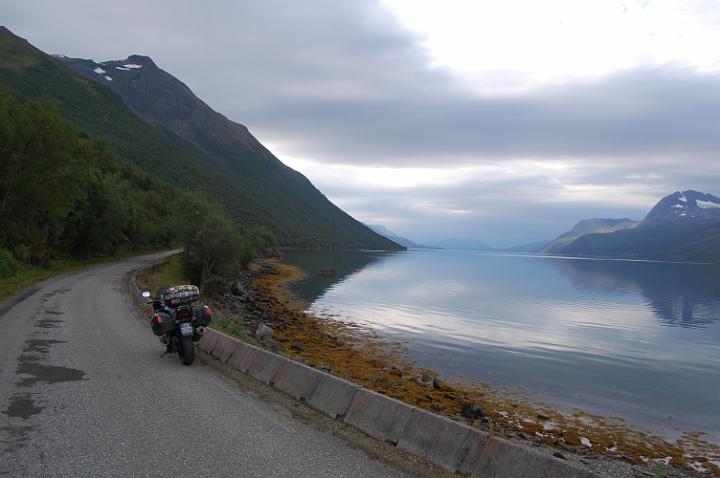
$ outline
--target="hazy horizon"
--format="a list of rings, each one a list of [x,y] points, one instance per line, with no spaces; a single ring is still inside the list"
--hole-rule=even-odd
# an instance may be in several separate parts
[[[418,242],[446,237],[477,238],[499,248],[550,239],[568,230],[580,219],[595,217],[642,219],[656,202],[673,191],[691,189],[717,194],[720,165],[715,157],[720,145],[720,60],[712,49],[720,38],[720,6],[710,1],[628,1],[477,4],[468,0],[442,2],[398,0],[331,2],[217,2],[210,6],[189,1],[65,2],[0,0],[3,24],[47,53],[105,61],[142,53],[182,81],[214,109],[247,127],[282,161],[306,175],[332,201],[363,223],[378,224]]]

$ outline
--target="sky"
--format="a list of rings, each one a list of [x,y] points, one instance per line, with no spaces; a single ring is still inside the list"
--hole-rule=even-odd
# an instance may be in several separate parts
[[[425,244],[441,238],[478,238],[500,247],[554,238],[585,217],[642,218],[661,197],[684,188],[720,194],[720,52],[720,2],[699,0],[633,1],[550,0],[544,1],[416,0],[194,1],[0,0],[0,22],[44,51],[104,61],[142,53],[180,79],[213,108],[247,127],[285,163],[305,174],[331,200],[362,222],[380,225]]]

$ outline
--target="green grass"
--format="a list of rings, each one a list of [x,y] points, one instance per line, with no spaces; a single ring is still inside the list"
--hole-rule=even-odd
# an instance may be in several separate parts
[[[171,285],[186,284],[189,282],[183,271],[180,255],[173,255],[161,263],[146,270],[137,277],[138,286],[142,289],[150,292],[154,295],[158,288],[163,285]]]
[[[140,251],[126,252],[112,256],[95,257],[86,259],[58,259],[52,260],[49,267],[21,267],[13,276],[0,278],[0,302],[27,288],[44,280],[60,274],[83,268],[89,266],[113,261],[154,251],[148,251]]]
[[[248,329],[223,313],[217,310],[213,310],[213,321],[210,327],[221,332],[239,339],[245,342],[249,342]]]

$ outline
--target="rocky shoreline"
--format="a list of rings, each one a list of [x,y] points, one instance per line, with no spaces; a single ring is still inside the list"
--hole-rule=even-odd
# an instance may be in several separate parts
[[[540,447],[550,447],[555,456],[566,459],[570,454],[592,468],[612,469],[612,476],[691,476],[698,473],[720,475],[720,453],[715,445],[705,442],[696,434],[686,434],[674,444],[642,431],[630,429],[619,419],[610,420],[577,411],[562,413],[546,405],[529,401],[511,392],[496,390],[485,384],[447,383],[431,370],[419,368],[409,361],[400,344],[388,343],[370,332],[353,324],[316,317],[306,313],[307,306],[290,292],[288,285],[303,276],[303,272],[274,258],[266,258],[255,262],[241,277],[229,284],[226,291],[211,300],[211,305],[245,330],[247,339],[273,351],[352,381],[375,391],[480,428],[492,434]]]

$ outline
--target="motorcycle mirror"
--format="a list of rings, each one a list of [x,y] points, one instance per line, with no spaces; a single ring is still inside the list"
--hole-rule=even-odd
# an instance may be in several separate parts
[[[146,291],[143,291],[142,293],[142,297],[147,298],[151,297],[150,296],[150,292]]]

